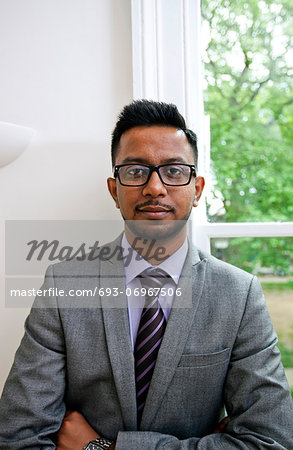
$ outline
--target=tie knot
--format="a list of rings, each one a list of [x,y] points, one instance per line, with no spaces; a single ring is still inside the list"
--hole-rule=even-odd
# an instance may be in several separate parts
[[[138,277],[140,280],[143,287],[158,288],[159,288],[163,287],[170,277],[164,270],[155,268],[149,267],[138,275]]]

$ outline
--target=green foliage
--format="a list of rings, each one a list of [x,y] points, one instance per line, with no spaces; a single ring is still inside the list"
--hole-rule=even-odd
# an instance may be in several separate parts
[[[202,0],[203,27],[210,35],[205,52],[205,111],[211,118],[211,154],[214,183],[213,188],[214,198],[222,198],[223,209],[217,214],[210,215],[210,221],[217,222],[289,221],[293,219],[293,77],[292,57],[293,25],[293,3],[288,0]],[[281,262],[283,251],[293,251],[293,241],[289,242],[285,239],[279,239],[276,248],[270,245],[266,251],[265,266],[288,268],[288,261]],[[238,252],[245,252],[247,248],[244,243],[239,243]],[[245,258],[251,261],[252,253]]]
[[[293,281],[290,281],[282,283],[270,282],[266,282],[262,281],[262,288],[266,291],[278,291],[276,292],[287,290],[293,290]]]
[[[284,368],[293,368],[293,348],[290,348],[281,342],[279,342],[278,345],[278,347],[281,353],[281,358]]]
[[[212,240],[212,254],[232,264],[242,268],[251,273],[257,274],[261,274],[264,268],[272,270],[274,275],[292,275],[293,257],[293,253],[291,249],[293,248],[293,237],[279,237],[275,238],[230,238],[228,247],[222,250],[216,250],[217,240]]]

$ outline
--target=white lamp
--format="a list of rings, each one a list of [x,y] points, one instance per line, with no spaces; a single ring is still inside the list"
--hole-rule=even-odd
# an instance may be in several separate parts
[[[17,125],[10,123],[4,122],[0,122],[0,167],[4,166],[10,163],[23,153],[30,143],[35,132],[33,129],[26,127]]]

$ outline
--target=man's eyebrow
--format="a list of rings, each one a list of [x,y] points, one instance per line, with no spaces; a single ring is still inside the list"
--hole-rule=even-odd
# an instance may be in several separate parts
[[[133,163],[150,164],[148,163],[150,162],[143,158],[133,157],[126,157],[126,158],[122,160],[121,164],[132,163]],[[182,163],[187,164],[187,162],[181,157],[174,157],[172,158],[168,158],[164,160],[161,164],[176,163]]]

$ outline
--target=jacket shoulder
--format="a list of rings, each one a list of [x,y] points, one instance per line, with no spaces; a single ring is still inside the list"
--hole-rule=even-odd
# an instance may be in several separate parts
[[[202,260],[206,260],[207,266],[207,275],[213,278],[218,278],[224,280],[229,280],[233,283],[250,285],[255,276],[233,265],[223,261],[201,250],[198,250],[199,258]]]

